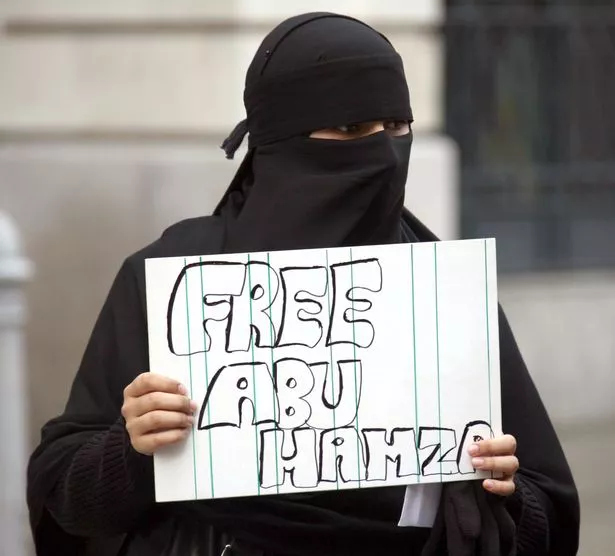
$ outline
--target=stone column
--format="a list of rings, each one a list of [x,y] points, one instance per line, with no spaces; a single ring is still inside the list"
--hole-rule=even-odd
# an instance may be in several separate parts
[[[26,413],[24,328],[26,308],[23,289],[31,274],[30,263],[22,256],[16,228],[8,216],[0,211],[0,442],[2,447],[0,451],[0,480],[2,496],[0,511],[0,535],[3,553],[18,556],[25,556],[29,546],[28,522],[25,505],[27,445]]]

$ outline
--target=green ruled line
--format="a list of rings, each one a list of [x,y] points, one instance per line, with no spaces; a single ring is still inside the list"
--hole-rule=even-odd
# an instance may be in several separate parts
[[[271,274],[270,253],[267,253],[268,277],[269,299],[269,314],[270,322],[271,348],[271,372],[273,377],[275,367],[274,356],[275,334],[275,330],[273,324],[272,306],[273,302],[272,299]],[[275,459],[276,465],[276,490],[279,495],[279,476],[278,453],[278,447],[277,430],[274,434],[275,449],[276,455]],[[272,391],[273,399],[273,407],[274,419],[277,424],[278,421],[278,415],[276,411],[277,401],[275,387]]]
[[[490,341],[489,304],[488,270],[487,240],[484,240],[484,259],[485,281],[485,301],[486,323],[487,347],[488,384],[489,396],[489,423],[492,427],[492,409],[491,386],[491,364]]]
[[[334,367],[333,350],[333,346],[331,341],[329,345],[330,359],[331,385],[332,405],[334,406],[332,410],[333,414],[333,428],[336,429],[335,396],[335,376],[336,368]],[[337,445],[335,443],[334,445],[336,468],[336,489],[339,489],[339,475],[337,467],[338,455]],[[327,284],[328,314],[331,320],[331,297],[330,292],[332,288],[332,284]],[[325,250],[327,274],[327,281],[329,281],[328,271],[329,267],[329,263],[328,250]]]
[[[190,379],[189,377],[190,398],[193,399],[193,389],[191,343],[190,315],[188,299],[189,299],[188,292],[188,272],[186,269],[187,263],[186,258],[184,258],[185,280],[185,305],[186,313],[187,331],[188,351],[189,373]],[[193,473],[194,499],[198,498],[197,478],[196,469],[196,457],[195,434],[195,424],[192,429],[191,440],[192,438],[193,464]]]
[[[257,397],[256,384],[255,361],[254,342],[252,326],[253,320],[252,293],[252,285],[250,263],[250,255],[248,255],[248,266],[247,264],[248,275],[250,315],[250,321],[251,325],[250,330],[250,339],[252,363],[253,385],[253,402],[254,423],[258,423],[257,412]],[[254,428],[255,434],[255,446],[256,468],[257,488],[257,492],[260,497],[261,491],[259,473],[259,461],[258,438],[258,428],[255,424]]]
[[[438,294],[438,276],[437,253],[437,243],[434,243],[434,263],[435,293],[435,305],[436,327],[436,351],[437,373],[437,385],[438,407],[439,431],[439,439],[440,447],[442,447],[441,428],[441,396],[440,373],[440,352],[439,329],[439,317]],[[440,478],[442,481],[442,458],[440,458]]]
[[[204,289],[203,262],[202,257],[199,257],[200,269],[201,291],[201,302],[203,331],[204,357],[206,387],[209,388],[208,357],[207,334],[205,324],[205,302]],[[215,497],[213,456],[212,439],[212,430],[208,428],[209,459],[210,465],[210,475],[211,497]],[[210,408],[208,403],[207,410],[207,415],[208,425],[211,425]]]
[[[353,348],[355,395],[355,406],[359,408],[359,400],[356,361],[357,361],[356,350],[355,319],[354,308],[354,281],[353,264],[352,266],[353,259],[352,248],[349,248],[351,279],[351,289],[353,292],[353,297],[351,301],[351,305],[353,312],[352,328],[353,330]],[[357,457],[358,483],[359,489],[361,486],[361,471],[362,453],[360,435],[359,415],[357,409],[356,419],[357,441]]]
[[[492,403],[491,380],[491,364],[490,341],[489,312],[489,299],[488,276],[488,265],[487,242],[485,238],[484,243],[484,257],[485,279],[485,301],[486,323],[487,349],[488,386],[489,398],[489,426],[492,427]],[[490,475],[494,478],[494,472],[492,471]]]
[[[418,401],[417,365],[417,356],[416,329],[415,306],[415,288],[414,265],[414,247],[411,243],[410,247],[411,277],[412,320],[413,353],[413,367],[414,389],[415,413],[415,444],[417,440],[419,432]],[[417,447],[416,452],[418,476],[417,482],[421,483],[421,472],[419,452]]]

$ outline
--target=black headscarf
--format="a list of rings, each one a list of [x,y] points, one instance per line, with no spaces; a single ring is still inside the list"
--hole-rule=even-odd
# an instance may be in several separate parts
[[[315,13],[291,18],[272,31],[261,44],[247,72],[244,99],[247,115],[224,144],[228,156],[232,156],[245,134],[249,132],[249,150],[236,176],[216,211],[228,218],[225,251],[252,251],[395,243],[401,240],[400,224],[411,144],[411,134],[393,138],[385,132],[350,141],[309,138],[310,131],[357,123],[383,121],[412,121],[412,115],[402,61],[387,39],[367,25],[352,18],[326,13]]]
[[[503,421],[505,430],[518,438],[521,467],[516,479],[517,493],[505,501],[486,494],[477,481],[445,485],[434,530],[395,526],[401,504],[399,489],[369,489],[303,497],[275,496],[163,504],[154,504],[152,460],[133,451],[121,416],[122,390],[148,366],[144,260],[148,258],[206,255],[240,251],[437,240],[418,220],[402,208],[411,137],[393,138],[382,132],[352,142],[308,139],[312,130],[368,121],[412,119],[401,61],[386,39],[360,21],[332,14],[309,14],[285,21],[265,38],[248,72],[245,95],[248,120],[240,123],[224,146],[230,157],[249,131],[249,152],[214,215],[172,225],[157,241],[125,259],[96,322],[63,414],[47,423],[28,467],[28,507],[38,555],[75,554],[115,555],[120,544],[122,556],[218,555],[229,537],[261,548],[254,554],[343,555],[403,554],[429,556],[467,556],[471,555],[566,556],[575,554],[578,541],[578,498],[565,457],[502,312],[499,322]]]

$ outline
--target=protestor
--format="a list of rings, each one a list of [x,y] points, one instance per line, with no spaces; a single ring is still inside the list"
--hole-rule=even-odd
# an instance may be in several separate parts
[[[282,23],[264,39],[247,73],[245,92],[246,116],[223,145],[230,158],[248,133],[248,153],[213,215],[184,221],[169,228],[157,241],[125,259],[95,325],[63,414],[46,424],[28,469],[28,504],[38,554],[157,555],[354,555],[573,555],[578,549],[579,509],[576,489],[562,449],[501,310],[499,323],[504,436],[476,444],[474,467],[504,473],[500,479],[410,487],[413,523],[399,526],[406,487],[376,488],[282,496],[159,504],[154,502],[152,453],[164,446],[183,441],[191,430],[195,405],[178,382],[149,372],[145,299],[144,266],[145,258],[430,241],[438,239],[402,206],[412,140],[412,114],[402,60],[386,38],[362,22],[335,14],[320,13],[297,16]]]

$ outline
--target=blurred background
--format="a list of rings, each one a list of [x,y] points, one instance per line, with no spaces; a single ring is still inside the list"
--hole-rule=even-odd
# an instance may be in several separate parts
[[[22,472],[44,422],[61,411],[86,341],[109,286],[124,257],[158,237],[165,227],[178,220],[211,212],[238,164],[225,159],[218,145],[242,116],[243,75],[262,37],[284,17],[307,11],[335,11],[363,18],[389,36],[404,58],[415,118],[415,138],[406,204],[443,238],[497,237],[500,296],[531,372],[557,428],[575,475],[582,499],[582,556],[609,556],[615,543],[615,479],[609,463],[615,459],[615,101],[615,2],[582,0],[487,1],[471,0],[288,1],[258,0],[0,0],[0,397],[2,512],[0,516],[0,553],[15,556],[30,554]]]

